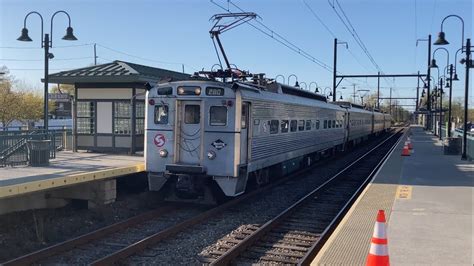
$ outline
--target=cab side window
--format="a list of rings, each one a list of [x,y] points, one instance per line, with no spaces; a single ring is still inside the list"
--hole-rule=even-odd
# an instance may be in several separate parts
[[[155,109],[154,120],[155,124],[168,124],[168,106],[166,105],[155,105]]]

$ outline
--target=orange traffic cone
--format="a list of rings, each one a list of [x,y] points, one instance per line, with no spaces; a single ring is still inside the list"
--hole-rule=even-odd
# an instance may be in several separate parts
[[[384,210],[378,210],[377,220],[374,227],[373,236],[371,240],[371,244],[369,252],[366,263],[367,266],[390,266],[389,260],[386,231],[385,224],[385,217]]]
[[[410,156],[410,152],[408,147],[406,144],[403,148],[401,156]]]

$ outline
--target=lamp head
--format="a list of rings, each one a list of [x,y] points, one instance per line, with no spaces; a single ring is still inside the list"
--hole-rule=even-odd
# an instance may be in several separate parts
[[[317,88],[316,87],[315,93],[319,93],[319,89]]]
[[[339,99],[342,100],[343,100],[342,94]]]
[[[296,81],[294,87],[299,87],[299,85],[298,81]]]
[[[67,30],[66,35],[61,39],[65,40],[74,41],[78,39],[74,36],[73,32],[73,28],[72,27],[68,27]]]
[[[455,81],[459,81],[459,79],[457,73],[455,73],[453,79],[451,80]]]
[[[438,68],[437,63],[436,65],[436,61],[437,60],[433,59],[431,61],[431,65],[430,63],[429,68]]]
[[[449,88],[450,86],[449,80],[448,82],[447,80],[445,87],[445,88]]]
[[[29,37],[28,33],[28,29],[27,28],[23,28],[22,31],[21,36],[18,38],[16,39],[19,41],[26,41],[30,42],[33,40]]]
[[[333,96],[332,92],[330,92],[329,96]]]
[[[438,39],[432,44],[437,45],[446,45],[450,43],[445,39],[445,33],[441,31],[438,35]]]

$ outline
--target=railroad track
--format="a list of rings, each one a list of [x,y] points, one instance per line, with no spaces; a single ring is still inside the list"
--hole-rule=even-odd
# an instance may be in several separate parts
[[[37,263],[74,263],[98,265],[108,265],[116,263],[157,243],[220,214],[229,209],[245,201],[277,186],[289,180],[293,180],[303,174],[310,171],[316,167],[323,165],[326,159],[313,165],[312,167],[304,169],[279,180],[268,186],[256,190],[209,210],[201,211],[197,214],[190,217],[179,220],[168,222],[168,225],[152,226],[152,230],[147,229],[141,225],[150,224],[150,221],[170,214],[183,206],[177,205],[169,205],[137,216],[78,237],[23,256],[3,263],[3,265],[21,265]],[[102,246],[108,246],[107,252],[95,252],[96,254],[88,254],[84,258],[69,260],[66,258],[74,256],[74,251],[79,250],[79,253],[94,253],[93,250],[102,248]],[[259,229],[258,224],[247,228],[242,232],[245,236],[250,235]],[[123,236],[128,229],[138,234],[131,240]],[[63,259],[57,260],[58,257]]]
[[[374,148],[335,175],[277,216],[260,227],[256,225],[247,226],[220,240],[216,248],[200,259],[202,263],[214,265],[243,264],[298,264],[309,265],[332,231],[366,185],[371,179],[400,140],[401,131]]]

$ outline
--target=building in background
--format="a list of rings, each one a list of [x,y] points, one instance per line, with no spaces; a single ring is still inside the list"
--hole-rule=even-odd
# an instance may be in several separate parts
[[[125,152],[134,153],[143,149],[144,143],[145,97],[146,84],[154,84],[163,79],[178,80],[187,79],[191,75],[122,61],[115,61],[110,63],[56,73],[49,75],[49,82],[59,84],[70,84],[75,86],[75,97],[72,110],[73,124],[73,143],[75,150],[88,150],[98,152]],[[63,108],[67,108],[64,104]]]

